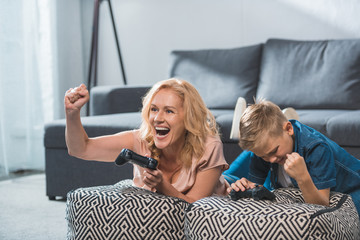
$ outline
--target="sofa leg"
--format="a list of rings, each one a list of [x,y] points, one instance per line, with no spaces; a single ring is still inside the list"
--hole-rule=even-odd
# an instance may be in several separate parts
[[[51,200],[56,200],[56,196],[48,196],[48,199]]]

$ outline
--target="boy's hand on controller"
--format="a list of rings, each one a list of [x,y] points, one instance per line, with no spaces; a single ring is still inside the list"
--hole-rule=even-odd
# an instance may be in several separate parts
[[[256,187],[256,184],[250,181],[245,178],[241,178],[241,179],[236,181],[236,182],[231,184],[231,185],[227,190],[228,193],[230,193],[232,189],[233,189],[238,192],[239,190],[244,191],[248,189],[251,189]]]
[[[299,155],[298,153],[294,152],[290,154],[287,154],[287,158],[284,164],[284,169],[288,175],[298,181],[298,179],[308,174],[308,171],[305,162],[304,158]]]

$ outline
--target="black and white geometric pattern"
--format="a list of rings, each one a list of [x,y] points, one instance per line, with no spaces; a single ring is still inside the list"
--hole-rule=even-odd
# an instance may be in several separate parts
[[[68,193],[67,200],[66,218],[68,223],[68,239],[186,239],[255,239],[360,239],[360,228],[359,217],[350,196],[345,194],[331,192],[330,207],[310,204],[306,204],[299,189],[288,188],[275,190],[276,199],[272,201],[264,200],[242,199],[234,201],[227,197],[212,197],[204,198],[190,204],[181,199],[165,196],[132,186],[132,180],[126,180],[114,185],[88,188],[81,188]]]
[[[288,188],[284,189],[278,189],[274,191],[276,198],[274,201],[264,200],[257,201],[247,198],[241,199],[234,201],[226,197],[210,197],[201,199],[191,204],[186,212],[185,225],[185,234],[188,239],[259,239],[282,239],[286,240],[293,239],[342,239],[346,240],[353,239],[360,239],[360,226],[358,214],[350,196],[344,194],[332,192],[330,199],[330,207],[304,203],[304,200],[299,189]]]
[[[83,188],[77,189],[68,193],[67,197],[66,218],[68,225],[67,239],[92,239],[96,240],[105,239],[128,239],[132,240],[137,239],[161,239],[165,240],[172,239],[185,239],[184,233],[185,211],[190,204],[185,201],[177,198],[161,195],[141,188],[133,187],[131,180],[126,180],[114,185],[97,187]]]

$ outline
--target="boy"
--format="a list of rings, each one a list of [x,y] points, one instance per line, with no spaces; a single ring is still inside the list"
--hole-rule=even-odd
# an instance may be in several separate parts
[[[231,184],[232,175],[240,170],[239,168],[249,164],[249,170],[248,179],[242,178],[232,183],[228,193],[233,189],[237,191],[255,187],[255,184],[264,184],[270,170],[270,180],[272,188],[287,187],[298,187],[302,192],[305,202],[329,206],[329,199],[330,191],[335,191],[350,194],[356,206],[358,213],[360,213],[360,161],[348,153],[333,141],[317,131],[295,120],[288,120],[278,106],[269,101],[262,100],[248,107],[244,112],[240,120],[240,135],[239,144],[242,149],[246,150],[231,164],[230,169],[223,173],[225,177]]]

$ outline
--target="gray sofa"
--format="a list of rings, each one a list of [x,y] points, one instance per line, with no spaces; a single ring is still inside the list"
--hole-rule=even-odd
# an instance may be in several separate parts
[[[230,49],[213,49],[190,51],[172,51],[170,61],[169,77],[177,77],[188,80],[194,84],[215,116],[221,132],[226,160],[231,163],[241,151],[236,141],[229,138],[231,129],[234,108],[238,97],[244,97],[248,103],[252,103],[254,97],[262,97],[272,101],[282,107],[295,107],[302,122],[318,130],[332,139],[356,157],[360,158],[360,39],[312,41],[298,41],[278,39],[269,39],[266,43],[245,47]],[[86,161],[69,156],[67,152],[64,135],[66,122],[62,119],[50,123],[45,126],[45,135],[44,139],[46,159],[46,193],[49,198],[66,197],[67,192],[75,188],[113,184],[123,179],[132,178],[132,167],[129,163],[119,168],[112,163],[104,163],[93,161]],[[140,124],[141,98],[150,86],[99,86],[91,89],[90,116],[81,119],[89,136],[97,136],[137,128]]]

